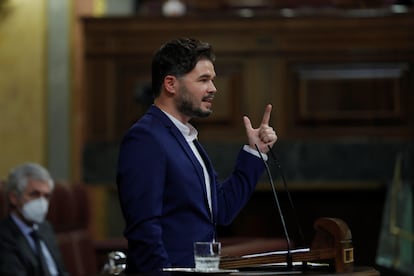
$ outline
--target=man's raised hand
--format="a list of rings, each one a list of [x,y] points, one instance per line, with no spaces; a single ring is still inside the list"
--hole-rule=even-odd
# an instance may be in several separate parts
[[[277,140],[277,136],[273,128],[269,125],[270,117],[272,109],[272,105],[268,104],[265,109],[261,124],[258,128],[253,128],[250,119],[246,116],[243,117],[247,137],[248,137],[249,146],[254,149],[256,149],[256,145],[262,153],[267,153],[269,150],[268,146],[272,147]]]

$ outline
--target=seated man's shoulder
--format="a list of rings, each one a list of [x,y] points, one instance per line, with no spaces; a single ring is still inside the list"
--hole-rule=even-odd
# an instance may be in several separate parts
[[[11,230],[16,230],[17,228],[17,226],[15,225],[10,217],[7,217],[0,220],[0,235],[3,234],[3,235],[7,233],[13,232],[15,232]]]
[[[6,218],[0,221],[0,247],[3,249],[7,247],[8,246],[12,246],[16,243],[17,239],[17,238],[20,234],[18,229],[16,225],[14,225],[11,219],[7,218]]]
[[[46,220],[44,221],[40,224],[39,225],[39,231],[41,232],[45,232],[55,234],[53,226],[49,221]]]

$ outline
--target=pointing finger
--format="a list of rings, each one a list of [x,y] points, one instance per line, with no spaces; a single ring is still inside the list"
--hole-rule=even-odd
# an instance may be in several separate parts
[[[265,109],[265,110],[261,124],[264,125],[269,125],[270,117],[272,109],[272,105],[270,104],[268,104]]]

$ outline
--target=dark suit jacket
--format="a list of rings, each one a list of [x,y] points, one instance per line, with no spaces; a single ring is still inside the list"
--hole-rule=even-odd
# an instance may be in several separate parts
[[[212,215],[209,210],[202,168],[182,134],[168,117],[158,107],[152,106],[140,120],[134,124],[123,139],[120,149],[117,176],[117,181],[121,206],[126,223],[124,234],[128,240],[127,272],[158,270],[163,267],[194,267],[193,250],[193,241],[210,241],[215,238],[216,224],[222,225],[229,224],[248,200],[264,170],[263,162],[257,157],[243,150],[239,154],[234,172],[226,181],[219,183],[212,165],[204,150],[198,145],[198,149],[206,164],[211,180]]]
[[[0,222],[0,275],[40,276],[38,264],[35,253],[21,231],[10,216],[9,216]],[[52,228],[48,222],[45,222],[39,225],[39,232],[41,235],[56,263],[60,275],[68,275],[64,267],[56,241],[54,233]]]

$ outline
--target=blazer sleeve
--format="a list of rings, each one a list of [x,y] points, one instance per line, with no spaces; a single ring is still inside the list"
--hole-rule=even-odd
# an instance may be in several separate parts
[[[25,239],[23,235],[18,229],[16,225],[12,222],[10,216],[1,222],[0,227],[0,275],[23,275],[21,276],[30,275],[37,275],[34,265],[35,258],[33,254],[28,243]],[[33,255],[31,260],[31,256],[29,255]]]
[[[217,219],[217,223],[221,225],[227,225],[231,223],[250,198],[265,169],[263,162],[260,158],[243,150],[240,150],[235,167],[232,174],[224,181],[220,183],[216,180],[218,209]]]
[[[0,246],[0,275],[8,275],[12,276],[17,275],[26,276],[33,275],[32,272],[28,271],[27,267],[24,265],[23,261],[20,257],[19,249],[14,246],[9,246],[1,241]]]

